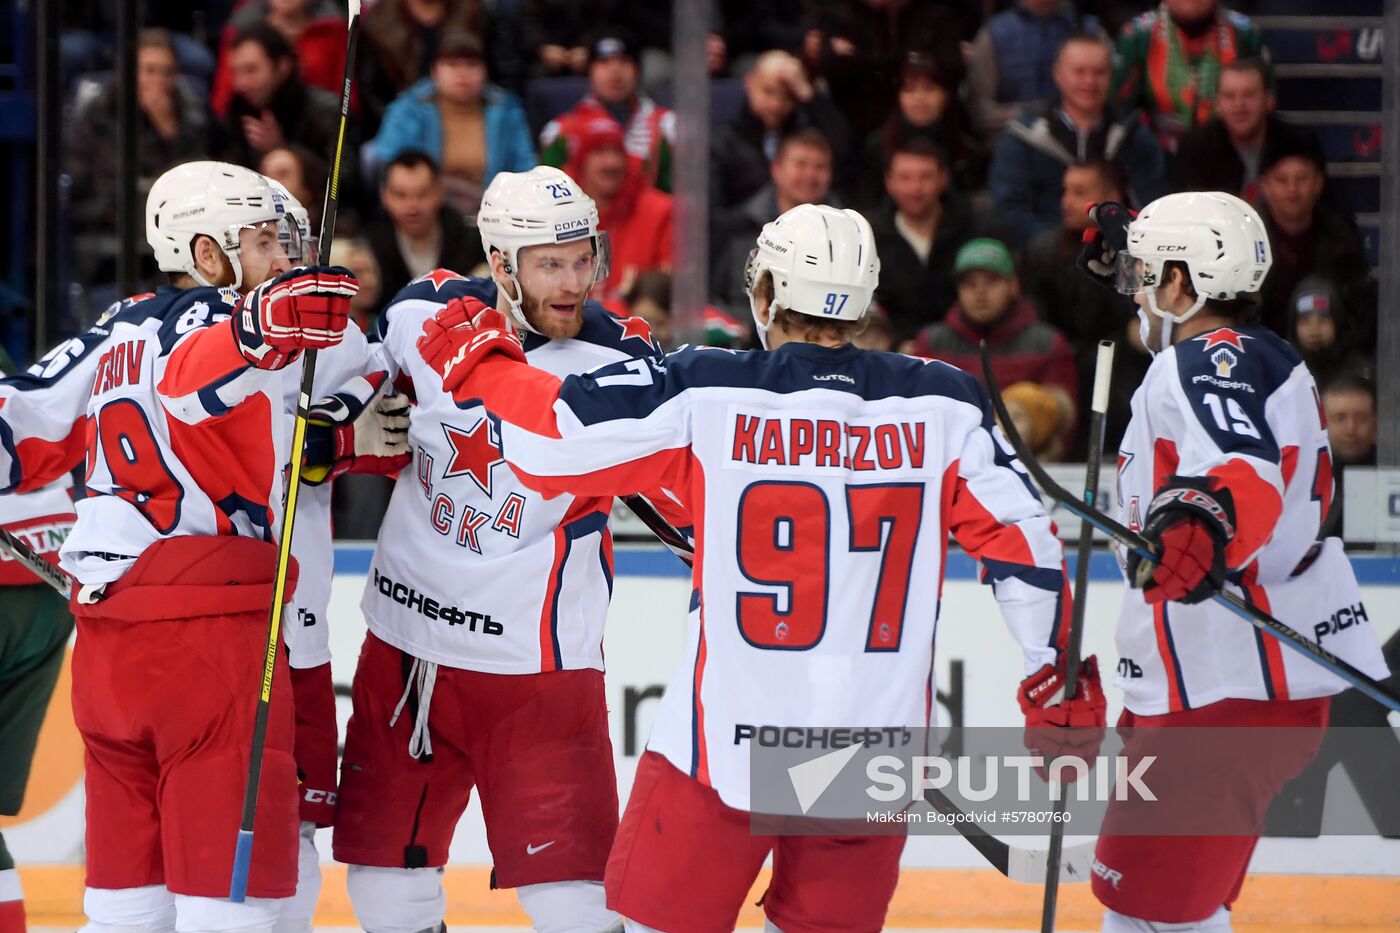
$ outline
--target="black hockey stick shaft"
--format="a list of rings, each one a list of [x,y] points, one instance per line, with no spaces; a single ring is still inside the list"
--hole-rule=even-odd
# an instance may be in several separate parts
[[[252,853],[255,819],[277,656],[280,649],[280,630],[284,608],[297,504],[301,482],[300,467],[316,366],[316,351],[310,348],[304,355],[291,450],[291,468],[288,475],[273,597],[271,605],[261,684],[254,725],[240,826],[235,851],[229,898],[234,902],[244,902]],[[336,146],[330,168],[318,242],[317,263],[329,257],[333,239],[346,132],[349,116],[353,72],[360,20],[360,0],[348,0],[347,39]]]
[[[1040,488],[1061,506],[1123,545],[1140,558],[1155,563],[1158,557],[1150,543],[1141,535],[1093,507],[1087,506],[1053,480],[1027,448],[1009,418],[992,370],[989,350],[984,341],[981,350],[983,368],[993,407],[1004,426],[1004,433],[1024,467]],[[1388,709],[1400,712],[1400,698],[1368,675],[1232,592],[1220,589],[1211,598],[1261,631],[1331,672]]]
[[[21,539],[5,529],[0,529],[0,549],[6,552],[43,582],[49,585],[67,599],[72,593],[73,579],[64,571],[45,560]]]
[[[1101,341],[1098,346],[1088,431],[1088,447],[1083,498],[1086,505],[1096,506],[1108,399],[1115,344],[1111,341]],[[1079,532],[1071,624],[1066,652],[1066,676],[1065,699],[1077,697],[1090,564],[1092,556],[1094,527],[1083,521]],[[1056,794],[1048,850],[1041,923],[1041,933],[1053,933],[1056,915],[1060,865],[1065,824],[1057,818],[1065,811],[1067,794]]]
[[[954,803],[937,789],[926,789],[924,798],[931,806],[950,817],[950,821],[960,834],[994,867],[1002,874],[1011,877],[1011,848],[968,819]],[[659,513],[647,499],[639,495],[622,496],[623,502],[652,533],[689,567],[693,565],[694,551],[689,541]],[[1015,880],[1030,881],[1029,877]]]

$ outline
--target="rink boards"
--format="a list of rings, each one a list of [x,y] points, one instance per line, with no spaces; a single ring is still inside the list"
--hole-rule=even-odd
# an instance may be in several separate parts
[[[1400,840],[1358,837],[1326,837],[1312,840],[1263,839],[1255,855],[1253,878],[1238,907],[1236,929],[1400,929]],[[681,649],[691,582],[683,565],[660,547],[618,547],[615,592],[605,642],[610,715],[621,798],[625,801],[661,690]],[[81,745],[71,724],[66,675],[47,722],[24,810],[19,820],[0,820],[10,849],[23,872],[33,923],[64,924],[80,912],[83,814]],[[976,582],[974,564],[962,554],[951,553],[939,631],[937,674],[940,689],[960,708],[965,725],[1015,724],[1022,720],[1013,695],[1021,674],[1020,651],[1001,621],[989,589]],[[890,919],[892,927],[1028,927],[1038,925],[1039,888],[1011,883],[986,868],[978,855],[957,836],[911,837],[904,858],[905,871]],[[514,924],[526,922],[509,893],[488,891],[490,857],[475,801],[457,830],[450,854],[448,923]],[[371,551],[365,545],[337,547],[335,581],[329,614],[335,684],[348,687],[365,629],[358,606]],[[1102,552],[1093,558],[1084,651],[1098,653],[1106,674],[1117,661],[1112,639],[1122,584],[1111,556]],[[1372,620],[1383,640],[1400,626],[1400,558],[1360,556],[1353,559]],[[1061,897],[1062,928],[1097,928],[1097,910],[1085,885],[1075,885]],[[329,865],[320,920],[328,924],[353,924],[339,871]],[[1350,792],[1340,771],[1336,771],[1328,792]],[[347,697],[340,700],[341,729],[349,713]],[[1110,723],[1116,715],[1115,691],[1109,689]],[[960,690],[950,672],[954,664],[961,669]],[[1038,840],[1020,836],[1017,845],[1034,847]],[[329,853],[329,838],[321,839],[321,852]]]

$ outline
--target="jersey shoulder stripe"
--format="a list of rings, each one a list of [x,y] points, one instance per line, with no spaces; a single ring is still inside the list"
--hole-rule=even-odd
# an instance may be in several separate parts
[[[869,401],[926,396],[944,396],[982,409],[984,394],[974,378],[961,369],[941,361],[890,352],[862,350],[850,344],[838,349],[803,343],[789,343],[774,351],[737,351],[709,348],[687,348],[666,357],[667,370],[676,369],[676,380],[688,386],[720,386],[787,393],[817,388],[846,392]]]
[[[853,394],[869,402],[889,398],[940,397],[966,404],[985,414],[989,411],[983,391],[971,376],[950,364],[895,353],[868,351],[849,345],[839,348],[793,343],[772,351],[739,351],[706,347],[683,347],[650,364],[652,372],[640,369],[635,361],[620,362],[565,381],[559,396],[583,425],[618,419],[645,418],[667,401],[691,389],[723,388],[785,394],[811,389],[826,389]],[[588,382],[609,386],[606,392],[591,391]]]
[[[142,327],[149,325],[158,326],[165,318],[171,299],[181,293],[172,287],[164,287],[156,293],[148,293],[114,302],[99,318],[96,324],[83,333],[61,343],[25,370],[5,377],[3,382],[20,391],[29,391],[46,388],[58,382],[75,369],[76,364],[100,347],[112,336],[113,330],[123,325]]]
[[[470,277],[439,267],[421,276],[399,290],[385,306],[379,317],[371,337],[372,341],[383,342],[393,321],[393,310],[400,304],[406,302],[427,302],[444,305],[456,298],[475,298],[488,306],[494,306],[497,295],[495,283],[488,277]]]

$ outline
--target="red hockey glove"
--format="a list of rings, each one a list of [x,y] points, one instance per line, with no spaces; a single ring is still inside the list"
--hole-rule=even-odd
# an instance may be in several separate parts
[[[1036,769],[1045,777],[1051,760],[1062,757],[1078,757],[1092,766],[1104,735],[1106,720],[1106,702],[1102,689],[1095,655],[1082,661],[1073,699],[1064,699],[1065,673],[1060,668],[1047,664],[1021,682],[1017,699],[1026,718],[1024,741],[1026,748],[1045,757],[1047,767]],[[1067,781],[1075,776],[1074,769],[1066,769],[1061,773]]]
[[[1089,206],[1088,211],[1094,223],[1083,232],[1081,249],[1075,264],[1099,285],[1110,288],[1117,288],[1117,254],[1127,249],[1127,227],[1135,215],[1119,202],[1102,202]]]
[[[423,334],[417,342],[421,357],[442,377],[444,390],[454,394],[482,359],[498,352],[524,363],[526,358],[520,339],[503,314],[473,298],[457,298],[448,303],[433,319],[424,322]]]
[[[384,395],[386,373],[380,372],[368,377],[351,380],[335,395],[321,400],[310,407],[302,475],[307,484],[316,485],[348,472],[378,475],[393,475],[407,465],[411,458],[407,437],[409,422],[407,398],[400,395]]]
[[[1233,499],[1228,489],[1219,488],[1213,479],[1173,476],[1157,493],[1148,509],[1143,535],[1153,546],[1158,556],[1155,564],[1132,554],[1128,558],[1127,573],[1134,586],[1141,588],[1148,604],[1170,601],[1193,604],[1209,599],[1225,582],[1225,548],[1234,535],[1235,525]]]
[[[302,350],[330,348],[340,343],[349,318],[350,302],[360,286],[349,269],[337,266],[311,266],[294,269],[260,285],[243,298],[232,319],[241,354],[252,366],[267,370],[281,369],[294,361]]]

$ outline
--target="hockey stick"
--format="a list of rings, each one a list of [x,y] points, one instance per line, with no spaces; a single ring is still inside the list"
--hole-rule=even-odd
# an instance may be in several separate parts
[[[240,827],[238,832],[229,892],[229,900],[239,904],[245,900],[252,853],[255,818],[276,661],[280,645],[280,633],[300,482],[300,465],[313,389],[317,352],[312,349],[305,351],[291,449],[291,468],[288,476],[283,518],[259,699],[255,719]],[[330,255],[337,209],[339,181],[349,112],[353,71],[360,20],[360,0],[348,0],[347,39],[336,146],[330,169],[318,242],[317,260]]]
[[[1092,507],[1097,499],[1106,414],[1115,344],[1111,341],[1101,341],[1098,346],[1088,430],[1088,446],[1083,500]],[[1094,528],[1087,523],[1082,523],[1079,534],[1072,614],[1066,657],[1065,699],[1072,699],[1077,695],[1088,581],[1088,571],[1092,553]],[[1064,824],[1057,818],[1065,811],[1067,794],[1058,794],[1054,802],[1055,818],[1052,822],[1048,849],[1041,926],[1041,933],[1053,933],[1055,921],[1059,880],[1059,868],[1062,855]]]
[[[929,788],[925,793],[925,801],[945,815],[952,817],[950,821],[960,834],[999,872],[1013,881],[1040,885],[1045,879],[1048,865],[1046,851],[1014,848],[990,834],[966,817],[954,803],[937,789]],[[622,496],[623,503],[687,566],[693,566],[694,552],[690,542],[661,515],[650,502],[640,495]],[[1058,865],[1058,878],[1067,883],[1088,881],[1095,842],[1091,840],[1064,850]]]
[[[1054,481],[1029,451],[1010,420],[991,368],[990,352],[984,340],[981,346],[982,365],[993,407],[1003,426],[1003,430],[1017,457],[1040,488],[1066,510],[1126,547],[1142,559],[1155,563],[1157,558],[1152,546],[1143,536],[1093,507],[1085,504]],[[1211,598],[1258,629],[1308,658],[1391,710],[1400,712],[1400,698],[1363,672],[1315,643],[1269,614],[1250,604],[1238,595],[1227,590],[1218,590]]]
[[[45,560],[22,540],[5,529],[0,529],[0,548],[33,573],[43,582],[49,585],[67,599],[72,593],[73,579],[64,571]]]

